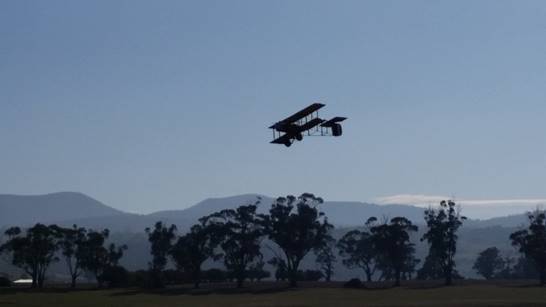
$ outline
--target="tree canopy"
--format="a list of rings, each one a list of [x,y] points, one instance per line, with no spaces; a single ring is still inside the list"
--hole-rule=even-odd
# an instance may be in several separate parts
[[[425,219],[428,229],[423,236],[421,240],[426,240],[429,244],[429,252],[425,264],[433,264],[439,267],[445,279],[445,284],[448,285],[452,284],[454,270],[456,265],[454,259],[457,248],[457,231],[462,225],[466,217],[462,216],[456,206],[455,202],[450,201],[442,201],[438,209],[430,208],[425,211]]]
[[[311,250],[319,248],[326,244],[329,232],[333,226],[329,224],[324,214],[317,209],[317,206],[323,202],[321,198],[309,193],[305,193],[298,197],[290,196],[277,198],[271,207],[269,216],[267,218],[267,232],[269,239],[275,243],[282,250],[284,263],[285,263],[290,285],[294,287],[297,285],[297,274],[299,266],[302,260]]]

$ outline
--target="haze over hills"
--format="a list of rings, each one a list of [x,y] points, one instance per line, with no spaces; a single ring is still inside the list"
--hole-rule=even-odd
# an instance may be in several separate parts
[[[43,223],[70,219],[89,218],[93,218],[124,215],[126,213],[108,206],[82,193],[70,192],[61,192],[42,195],[0,195],[0,226],[13,225],[26,225],[41,222]]]
[[[0,195],[0,228],[14,225],[23,226],[38,223],[57,223],[63,225],[77,224],[81,226],[93,228],[108,228],[114,231],[131,232],[139,232],[159,220],[176,224],[181,230],[189,228],[193,224],[201,217],[223,209],[234,208],[240,205],[254,203],[260,196],[261,202],[258,209],[262,213],[266,213],[275,198],[256,194],[248,194],[219,198],[210,198],[186,209],[159,211],[154,213],[143,215],[124,212],[110,207],[82,193],[68,192],[62,192],[43,195],[24,196],[20,195]],[[408,205],[380,205],[360,202],[342,201],[327,201],[320,205],[320,209],[325,213],[331,223],[338,227],[360,226],[370,217],[387,218],[397,216],[404,216],[418,224],[422,224],[424,208]],[[525,222],[525,218],[523,214],[495,218],[486,220],[471,220],[466,223],[471,227],[488,227],[498,225],[508,227],[518,226]]]

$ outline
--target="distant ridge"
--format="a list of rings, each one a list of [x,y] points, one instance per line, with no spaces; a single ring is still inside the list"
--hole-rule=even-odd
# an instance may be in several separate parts
[[[76,192],[60,192],[42,195],[20,195],[0,194],[0,226],[19,226],[32,224],[40,222],[45,223],[56,221],[83,218],[90,218],[121,215],[125,213],[110,207],[84,194]]]
[[[201,217],[225,209],[235,208],[241,205],[253,203],[261,196],[262,201],[257,210],[261,213],[267,213],[275,198],[257,194],[247,194],[206,199],[190,207],[182,209],[160,211],[145,215],[127,213],[110,207],[84,194],[75,192],[61,192],[42,195],[0,195],[0,228],[11,226],[27,226],[37,223],[54,223],[67,226],[74,224],[89,228],[108,228],[113,231],[126,232],[142,232],[144,228],[148,227],[159,220],[177,225],[180,231],[185,231]],[[424,224],[423,215],[424,208],[408,205],[380,205],[362,202],[346,201],[327,201],[320,205],[320,210],[325,213],[329,221],[337,227],[347,227],[362,226],[369,217],[374,216],[380,219],[398,216],[404,216],[418,224]],[[469,220],[465,222],[465,227],[478,228],[497,226],[508,227],[516,227],[526,222],[525,216],[522,214],[482,220]]]

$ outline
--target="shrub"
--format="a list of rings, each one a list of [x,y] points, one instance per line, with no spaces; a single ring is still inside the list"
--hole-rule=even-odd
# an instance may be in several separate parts
[[[202,279],[207,281],[210,282],[226,282],[228,273],[220,269],[214,268],[211,269],[203,271],[202,275]]]
[[[343,285],[345,289],[346,288],[362,288],[363,286],[363,284],[360,279],[356,278],[354,278],[350,280]]]
[[[122,287],[126,287],[129,283],[129,273],[124,267],[120,266],[111,266],[106,269],[102,275],[102,279],[107,283],[110,288]]]
[[[8,278],[4,277],[0,277],[0,287],[11,287],[11,282]]]

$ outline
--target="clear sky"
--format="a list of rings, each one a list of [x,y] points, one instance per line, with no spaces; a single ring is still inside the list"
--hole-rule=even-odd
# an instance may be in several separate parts
[[[136,213],[189,206],[205,198],[256,192],[272,196],[313,192],[331,200],[385,201],[389,197],[432,197],[445,195],[463,199],[504,201],[517,198],[533,204],[546,197],[546,1],[125,1],[41,1],[4,0],[0,2],[0,193],[37,194],[59,191],[80,191],[114,207]],[[327,104],[321,116],[348,116],[342,138],[308,138],[290,148],[269,144],[271,133],[266,127],[315,101]]]

